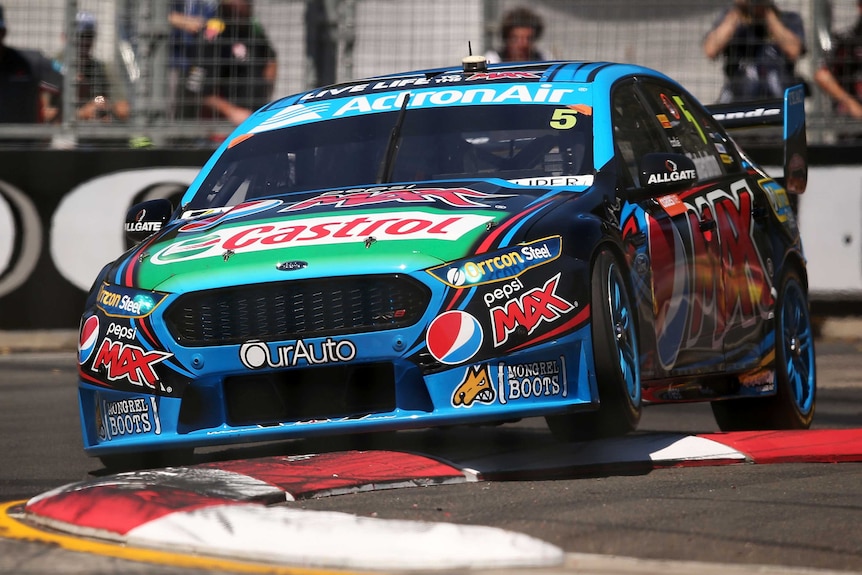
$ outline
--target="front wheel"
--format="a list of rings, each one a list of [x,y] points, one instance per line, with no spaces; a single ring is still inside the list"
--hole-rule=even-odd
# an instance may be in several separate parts
[[[775,395],[764,398],[740,399],[716,402],[711,405],[721,431],[773,429],[806,429],[810,427],[815,412],[816,384],[814,334],[810,317],[807,294],[798,272],[791,268],[782,276],[776,308],[775,329]]]
[[[554,436],[563,441],[584,440],[623,435],[636,429],[641,415],[641,389],[637,334],[635,320],[635,311],[617,259],[609,249],[602,249],[594,261],[591,279],[591,311],[592,343],[600,405],[599,410],[587,413],[550,416],[545,419]]]

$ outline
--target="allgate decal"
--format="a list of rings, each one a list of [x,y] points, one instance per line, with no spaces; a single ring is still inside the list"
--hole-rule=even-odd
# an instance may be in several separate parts
[[[527,335],[531,335],[542,323],[553,322],[577,308],[577,303],[571,303],[556,293],[561,275],[561,271],[551,278],[541,287],[530,290],[519,297],[509,300],[505,304],[491,308],[490,313],[493,335],[494,347],[500,347],[508,341],[510,334],[520,327],[526,330]]]
[[[431,239],[453,241],[492,220],[491,216],[472,214],[451,215],[420,212],[388,212],[343,218],[327,216],[270,223],[259,223],[214,230],[202,237],[176,241],[155,253],[149,261],[159,265],[210,257],[221,257],[225,252],[246,253],[279,249],[297,246],[318,246],[357,242],[373,236],[376,241],[399,240],[413,241]]]
[[[685,181],[691,181],[696,180],[697,174],[696,170],[688,170],[672,171],[661,173],[655,173],[649,174],[648,180],[648,184],[666,183],[670,182]]]
[[[470,208],[477,207],[490,207],[481,201],[514,197],[514,194],[489,194],[466,188],[420,188],[416,189],[409,187],[380,187],[359,190],[337,191],[328,192],[293,204],[278,211],[283,212],[294,212],[324,206],[342,208],[352,208],[376,205],[393,202],[410,204],[421,203],[434,203],[439,202],[454,207]]]

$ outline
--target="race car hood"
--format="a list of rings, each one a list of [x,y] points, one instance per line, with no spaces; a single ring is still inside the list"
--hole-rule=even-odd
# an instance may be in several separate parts
[[[571,187],[565,190],[508,184],[500,179],[499,184],[486,182],[417,184],[308,193],[251,201],[226,209],[189,212],[129,255],[119,275],[138,288],[171,292],[206,289],[241,284],[325,276],[408,273],[505,246],[505,240],[555,204],[571,196]]]

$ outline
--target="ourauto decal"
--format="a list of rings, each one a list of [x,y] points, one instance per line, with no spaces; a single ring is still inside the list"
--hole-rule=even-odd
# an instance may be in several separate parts
[[[240,347],[239,354],[240,362],[249,369],[292,367],[307,365],[315,365],[344,362],[349,362],[355,359],[357,352],[355,344],[351,340],[326,338],[326,340],[318,343],[297,340],[294,344],[276,346],[272,349],[265,343],[260,341],[246,342]]]

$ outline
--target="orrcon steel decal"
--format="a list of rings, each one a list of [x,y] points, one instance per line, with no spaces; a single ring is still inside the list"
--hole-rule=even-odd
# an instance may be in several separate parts
[[[432,276],[451,287],[466,288],[513,278],[528,270],[554,260],[560,255],[562,242],[560,236],[553,236],[486,254],[477,255],[467,259],[427,270]]]

